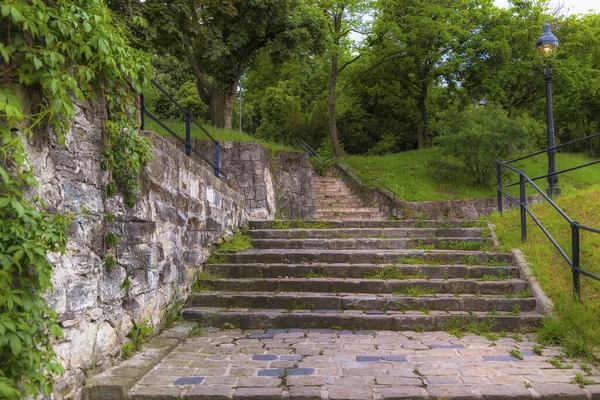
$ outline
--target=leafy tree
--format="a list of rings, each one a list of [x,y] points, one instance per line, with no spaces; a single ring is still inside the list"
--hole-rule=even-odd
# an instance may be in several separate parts
[[[417,136],[418,148],[423,148],[429,131],[430,113],[428,107],[430,91],[432,87],[452,84],[452,76],[460,64],[462,47],[479,27],[483,18],[492,3],[488,0],[443,0],[434,2],[426,0],[381,0],[379,4],[380,17],[377,23],[389,30],[389,37],[381,44],[400,55],[393,64],[396,77],[403,85],[408,95],[414,101],[420,117],[417,127]]]
[[[488,186],[495,171],[495,160],[506,156],[517,149],[524,149],[545,131],[540,123],[527,117],[509,118],[505,110],[496,106],[480,106],[478,107],[469,107],[465,111],[449,110],[441,114],[437,122],[436,127],[441,136],[437,138],[437,143],[447,154],[456,158],[464,164],[466,172],[472,177],[475,184],[483,186]]]
[[[305,42],[321,32],[318,15],[315,9],[303,2],[291,0],[222,1],[208,2],[200,0],[146,0],[118,1],[114,0],[112,8],[122,13],[131,8],[131,14],[140,14],[150,23],[146,33],[151,39],[154,47],[172,54],[187,61],[195,78],[196,87],[200,98],[209,106],[212,125],[224,128],[231,128],[233,110],[238,82],[252,60],[262,48],[271,47],[273,56],[284,57],[298,42]]]

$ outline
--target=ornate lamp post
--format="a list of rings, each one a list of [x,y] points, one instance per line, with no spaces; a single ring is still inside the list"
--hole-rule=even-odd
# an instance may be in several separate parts
[[[547,22],[543,27],[543,33],[539,38],[536,43],[537,48],[540,54],[540,59],[543,69],[544,80],[546,84],[546,102],[547,124],[547,129],[548,149],[554,148],[554,130],[552,104],[552,91],[551,87],[552,77],[552,67],[558,45],[558,39],[554,36],[550,30],[550,26]],[[553,198],[560,195],[561,191],[558,185],[558,175],[552,175],[556,173],[556,165],[555,160],[556,150],[551,150],[547,152],[548,160],[548,181],[549,185],[547,189],[547,193],[549,197]]]

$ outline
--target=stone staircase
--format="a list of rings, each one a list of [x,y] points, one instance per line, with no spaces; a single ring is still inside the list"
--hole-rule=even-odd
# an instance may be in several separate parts
[[[207,264],[197,286],[199,290],[190,296],[182,314],[184,319],[198,321],[204,326],[247,329],[333,329],[343,331],[380,330],[405,331],[440,331],[452,326],[480,324],[497,331],[527,330],[540,321],[541,316],[536,310],[536,300],[508,254],[492,252],[484,235],[487,229],[477,226],[477,222],[402,220],[398,221],[342,220],[343,221],[286,222],[252,221],[248,233],[252,238],[253,250],[213,254],[212,263]]]
[[[316,218],[320,220],[381,220],[387,217],[380,212],[378,208],[370,207],[363,207],[360,199],[354,195],[341,179],[333,177],[324,177],[313,175],[313,188],[315,196],[317,213]]]

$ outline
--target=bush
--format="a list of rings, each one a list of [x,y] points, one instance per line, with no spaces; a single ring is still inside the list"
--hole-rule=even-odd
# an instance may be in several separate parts
[[[440,135],[436,141],[443,151],[463,163],[467,172],[473,178],[475,185],[488,186],[495,171],[495,159],[504,158],[518,149],[526,149],[543,131],[543,127],[537,122],[527,117],[509,118],[505,110],[495,106],[481,106],[468,109],[460,113],[455,110],[445,111],[436,122],[436,129]]]

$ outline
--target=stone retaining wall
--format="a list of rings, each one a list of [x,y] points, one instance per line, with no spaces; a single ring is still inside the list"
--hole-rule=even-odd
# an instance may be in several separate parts
[[[245,208],[250,219],[284,219],[288,218],[297,219],[301,218],[308,219],[313,218],[316,212],[315,199],[312,187],[312,167],[307,153],[285,152],[274,152],[257,143],[251,142],[221,142],[220,167],[230,187],[239,191],[245,199]],[[205,140],[194,140],[192,147],[206,159],[212,162],[214,155],[214,149],[212,143]]]
[[[335,164],[327,168],[327,174],[341,177],[354,194],[360,198],[364,206],[378,207],[383,214],[400,219],[411,218],[442,219],[475,219],[488,215],[497,210],[497,198],[466,199],[433,201],[412,202],[404,201],[398,198],[391,198],[377,188],[368,188],[363,186],[343,169]],[[506,198],[503,198],[503,209],[508,210],[519,205]],[[531,196],[527,199],[529,204],[534,204],[542,201],[542,196]]]
[[[53,346],[66,369],[64,376],[58,379],[55,388],[55,399],[77,399],[81,397],[81,388],[86,374],[109,367],[119,357],[121,346],[134,323],[146,321],[158,330],[167,310],[186,298],[198,272],[208,256],[211,245],[246,222],[243,197],[214,176],[211,169],[192,160],[161,137],[149,132],[144,133],[152,140],[155,157],[142,175],[143,192],[135,208],[131,210],[124,205],[122,197],[106,198],[107,174],[100,169],[105,108],[102,104],[76,106],[77,116],[63,146],[59,146],[53,132],[41,132],[25,145],[40,185],[39,192],[51,211],[76,213],[76,218],[71,227],[68,248],[65,255],[49,255],[55,267],[53,279],[54,291],[47,296],[50,306],[58,312],[65,337]],[[121,237],[116,250],[117,265],[109,271],[103,266],[104,238],[109,230]],[[108,224],[103,220],[108,213],[115,214],[115,222]],[[126,290],[120,287],[128,279],[132,285]]]

